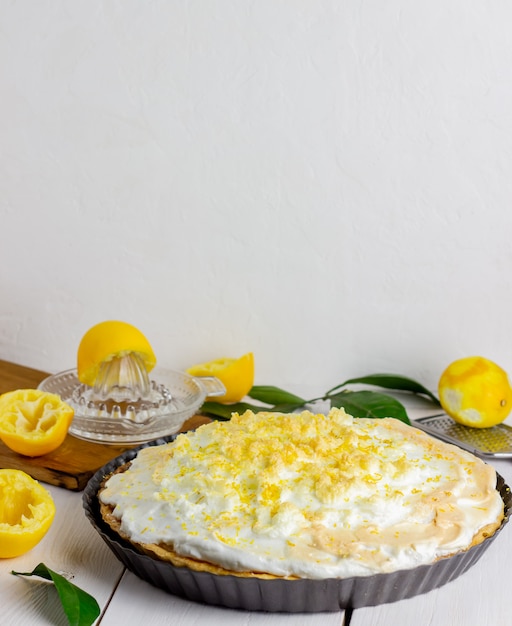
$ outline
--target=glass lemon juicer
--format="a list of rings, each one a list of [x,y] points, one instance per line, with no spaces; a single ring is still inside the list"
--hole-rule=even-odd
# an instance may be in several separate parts
[[[196,413],[207,397],[223,395],[226,390],[221,381],[214,377],[194,377],[181,372],[156,368],[152,370],[150,378],[142,360],[135,352],[124,356],[115,357],[101,364],[94,386],[85,385],[79,381],[76,369],[69,369],[48,377],[41,382],[38,389],[57,394],[74,409],[75,413],[69,432],[73,436],[86,440],[114,444],[138,444],[176,433],[187,419]]]

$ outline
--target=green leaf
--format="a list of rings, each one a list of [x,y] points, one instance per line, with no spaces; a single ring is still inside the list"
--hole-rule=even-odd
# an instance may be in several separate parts
[[[425,387],[413,379],[399,375],[382,373],[349,379],[329,391],[322,397],[308,400],[277,387],[269,385],[259,386],[253,386],[249,393],[249,397],[268,406],[262,406],[244,402],[227,405],[211,401],[205,402],[201,408],[201,412],[214,418],[224,420],[229,420],[233,412],[242,413],[247,410],[251,410],[256,413],[263,411],[290,413],[316,400],[331,400],[331,406],[344,408],[355,417],[395,417],[406,423],[410,423],[407,413],[403,405],[396,399],[385,394],[369,391],[354,391],[343,388],[349,384],[361,384],[377,386],[397,391],[403,391],[425,396],[440,407],[440,403],[436,396]]]
[[[249,403],[241,402],[230,404],[224,404],[212,401],[205,401],[201,407],[201,413],[208,416],[212,416],[218,419],[226,421],[231,419],[232,413],[236,412],[241,414],[247,410],[250,410],[256,413],[262,411],[268,411],[270,408],[251,404]]]
[[[364,384],[377,386],[398,391],[404,391],[411,392],[415,394],[424,395],[431,399],[436,405],[441,406],[437,397],[425,387],[413,379],[399,375],[383,373],[385,374],[375,374],[362,377],[354,378],[348,380],[327,392],[328,397],[333,392],[349,384]]]
[[[390,417],[394,417],[407,424],[411,424],[404,407],[398,400],[387,395],[375,392],[365,390],[361,391],[350,391],[346,390],[329,397],[332,406],[339,408],[344,408],[346,412],[355,417],[381,418]]]
[[[298,409],[302,409],[304,406],[304,402],[296,403],[298,402],[294,403],[278,404],[274,406],[266,408],[265,410],[273,412],[282,413],[293,413]]]
[[[303,398],[274,386],[253,386],[248,395],[253,399],[270,405],[287,405],[302,406],[307,402]]]
[[[292,413],[297,409],[303,407],[306,401],[299,397],[290,394],[282,396],[283,401],[287,399],[297,398],[296,402],[285,402],[271,406],[265,406],[253,404],[245,402],[241,402],[230,404],[224,404],[212,401],[205,401],[201,407],[201,413],[219,420],[225,421],[230,420],[233,413],[237,413],[241,414],[248,410],[257,413],[267,411],[286,413]]]
[[[11,574],[19,576],[37,576],[53,582],[57,591],[65,613],[68,619],[70,626],[91,626],[99,615],[100,611],[97,601],[90,595],[75,585],[59,574],[50,569],[41,562],[32,572],[18,572],[12,571]]]

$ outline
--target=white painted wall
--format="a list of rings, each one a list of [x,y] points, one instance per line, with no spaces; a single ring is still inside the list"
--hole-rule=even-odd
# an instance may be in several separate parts
[[[443,367],[459,356],[482,353],[512,372],[512,8],[508,0],[355,1],[321,0],[198,1],[142,0],[0,0],[0,358],[55,372],[74,366],[78,341],[91,324],[116,317],[136,324],[150,338],[162,366],[180,370],[197,361],[255,351],[257,383],[323,391],[349,377],[383,371],[409,375],[434,388]]]

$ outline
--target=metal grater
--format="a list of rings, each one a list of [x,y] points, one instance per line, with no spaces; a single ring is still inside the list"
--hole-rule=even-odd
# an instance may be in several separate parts
[[[488,458],[512,458],[512,427],[502,424],[483,429],[467,427],[456,422],[446,414],[441,414],[417,419],[412,422],[413,425],[430,434],[449,443],[454,444],[481,457]]]

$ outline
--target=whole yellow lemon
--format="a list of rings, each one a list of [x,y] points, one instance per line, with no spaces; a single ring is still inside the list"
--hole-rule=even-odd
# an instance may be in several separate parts
[[[512,391],[507,374],[500,366],[490,360],[480,356],[473,356],[459,359],[451,363],[443,372],[438,383],[439,400],[445,412],[457,422],[466,426],[481,428],[491,427],[504,421],[512,410]]]

